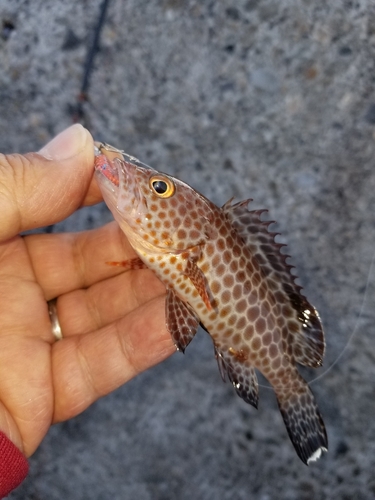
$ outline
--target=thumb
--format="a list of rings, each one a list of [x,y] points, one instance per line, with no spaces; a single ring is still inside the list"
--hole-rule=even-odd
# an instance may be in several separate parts
[[[7,239],[23,231],[55,223],[67,217],[83,204],[88,193],[93,174],[94,154],[94,144],[90,133],[79,124],[70,127],[57,136],[38,153],[0,155],[0,241]],[[99,200],[99,195],[91,194],[91,198]],[[94,184],[91,190],[95,190]]]

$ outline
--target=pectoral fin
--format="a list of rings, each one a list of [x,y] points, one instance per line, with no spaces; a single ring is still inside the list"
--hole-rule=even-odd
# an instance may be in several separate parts
[[[172,288],[168,288],[166,299],[166,316],[167,328],[171,335],[177,349],[183,352],[196,334],[199,324],[199,320],[190,306],[184,302],[177,296]]]
[[[135,258],[127,260],[121,261],[107,261],[106,264],[111,266],[118,267],[123,267],[124,271],[135,270],[143,269],[147,269],[147,266],[139,257],[135,257]]]

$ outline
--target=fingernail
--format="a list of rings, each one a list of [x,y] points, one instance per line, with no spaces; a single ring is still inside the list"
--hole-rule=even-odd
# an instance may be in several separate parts
[[[88,132],[81,124],[74,124],[60,133],[39,151],[39,154],[50,160],[59,160],[57,161],[65,160],[77,155],[81,151],[84,149],[87,139]]]

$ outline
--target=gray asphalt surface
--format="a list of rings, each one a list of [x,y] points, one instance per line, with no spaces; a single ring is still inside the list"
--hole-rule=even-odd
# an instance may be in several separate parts
[[[271,390],[262,387],[258,412],[240,400],[230,385],[221,382],[209,337],[201,331],[184,356],[179,353],[101,400],[75,419],[53,427],[31,460],[28,479],[8,497],[13,500],[104,499],[170,500],[201,499],[245,500],[375,499],[375,394],[374,271],[369,275],[374,250],[375,174],[375,6],[373,1],[277,0],[198,1],[164,0],[159,2],[112,0],[102,35],[101,50],[96,59],[88,102],[84,104],[85,123],[96,138],[122,148],[155,168],[180,176],[220,205],[231,197],[255,199],[253,206],[268,208],[282,235],[278,241],[287,241],[305,293],[321,314],[327,338],[325,365],[319,372],[307,371],[327,426],[331,449],[318,463],[306,468],[298,459],[290,443]],[[72,111],[81,83],[86,54],[101,1],[0,0],[0,150],[4,152],[35,151],[57,133],[72,123]],[[104,205],[83,210],[56,226],[54,231],[75,231],[99,226],[112,219]]]

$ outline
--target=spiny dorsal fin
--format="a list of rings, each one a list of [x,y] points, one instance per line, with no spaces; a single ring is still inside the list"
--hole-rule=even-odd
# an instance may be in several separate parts
[[[314,367],[321,366],[325,348],[324,334],[318,313],[301,292],[302,287],[295,283],[296,276],[291,274],[292,266],[286,263],[286,259],[291,256],[281,253],[281,248],[287,245],[275,243],[275,236],[279,234],[268,230],[269,225],[275,221],[261,221],[260,216],[268,210],[259,210],[249,211],[247,207],[251,199],[232,205],[230,199],[222,208],[236,230],[257,260],[277,300],[282,303],[287,302],[291,309],[288,321],[288,331],[284,332],[286,346],[290,346],[295,361],[302,365]]]

